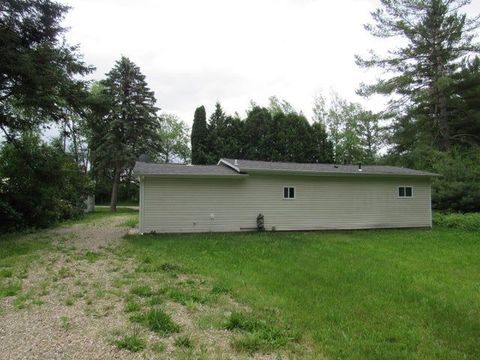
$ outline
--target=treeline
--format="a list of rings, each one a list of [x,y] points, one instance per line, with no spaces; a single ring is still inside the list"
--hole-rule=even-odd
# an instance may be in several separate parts
[[[335,94],[329,107],[322,96],[316,97],[313,109],[313,117],[310,121],[285,100],[280,100],[276,97],[269,98],[269,107],[261,107],[253,102],[244,119],[237,114],[234,116],[226,115],[218,101],[215,106],[215,110],[207,120],[205,107],[201,106],[195,110],[191,136],[192,164],[216,164],[221,157],[241,159],[309,163],[350,163],[355,162],[372,163],[378,158],[377,152],[383,140],[379,117],[364,109],[358,104],[348,102]]]
[[[145,154],[155,161],[189,161],[188,127],[174,115],[159,112],[154,94],[149,88],[139,68],[125,56],[121,58],[103,80],[91,82],[83,80],[83,76],[92,72],[94,68],[84,63],[77,47],[68,45],[62,36],[66,30],[60,25],[68,7],[53,1],[4,0],[0,6],[0,129],[2,133],[0,151],[0,231],[8,231],[28,227],[44,227],[61,220],[79,216],[84,212],[86,197],[94,195],[109,202],[114,212],[121,193],[121,200],[137,198],[138,188],[132,173],[134,162],[141,155]],[[53,126],[60,129],[59,136],[49,140],[42,139],[42,131]]]
[[[226,115],[219,103],[208,118],[204,107],[197,108],[192,128],[190,153],[188,127],[174,115],[160,112],[156,99],[139,67],[126,57],[121,57],[103,79],[87,82],[84,77],[95,69],[84,62],[78,48],[65,42],[62,21],[68,7],[51,0],[3,0],[0,6],[0,127],[1,134],[0,161],[0,231],[36,226],[47,226],[54,222],[81,215],[86,197],[95,194],[100,201],[109,202],[113,212],[119,201],[137,201],[138,185],[132,174],[134,162],[140,157],[154,161],[212,164],[222,157],[272,161],[357,163],[383,163],[434,171],[443,175],[434,181],[433,198],[435,208],[463,211],[480,211],[480,75],[479,44],[475,41],[480,19],[463,13],[470,0],[413,0],[382,1],[379,8],[372,13],[372,22],[364,27],[374,36],[393,40],[389,53],[355,57],[359,67],[380,69],[382,75],[376,83],[360,85],[358,93],[363,96],[383,95],[389,99],[387,108],[375,114],[335,94],[328,103],[321,95],[315,99],[312,118],[308,119],[287,102],[273,97],[267,106],[252,104],[242,119],[238,114]],[[60,129],[59,136],[48,141],[42,138],[42,131],[53,126]]]
[[[470,17],[462,12],[470,0],[401,0],[397,1],[381,1],[380,7],[372,13],[373,22],[364,26],[375,37],[391,39],[400,46],[391,48],[386,54],[376,54],[373,50],[367,57],[357,56],[355,61],[359,67],[380,69],[383,75],[376,83],[361,85],[357,93],[367,98],[377,94],[390,99],[385,109],[377,113],[366,111],[358,104],[349,102],[335,95],[327,109],[322,96],[316,100],[311,124],[287,103],[274,98],[269,108],[254,106],[248,110],[246,118],[224,116],[219,104],[207,123],[203,107],[197,109],[192,132],[192,161],[199,164],[216,162],[220,157],[242,158],[271,161],[322,162],[348,163],[361,162],[397,165],[432,171],[441,174],[433,183],[433,206],[437,209],[461,211],[480,211],[480,91],[480,46],[475,40],[476,32],[480,26],[480,17]]]

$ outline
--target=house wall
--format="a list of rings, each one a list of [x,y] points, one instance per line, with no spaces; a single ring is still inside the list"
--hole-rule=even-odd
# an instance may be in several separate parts
[[[141,184],[141,232],[195,232],[252,230],[256,228],[256,218],[259,213],[264,214],[266,230],[289,230],[346,229],[404,227],[431,227],[431,203],[430,184],[428,179],[415,177],[392,178],[297,176],[251,175],[242,179],[202,178],[187,178],[145,177]],[[413,198],[398,198],[398,186],[413,186]],[[293,200],[283,200],[283,186],[295,186],[297,197]]]

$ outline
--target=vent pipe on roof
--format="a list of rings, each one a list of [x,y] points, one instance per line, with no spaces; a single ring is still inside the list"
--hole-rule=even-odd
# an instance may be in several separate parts
[[[358,171],[361,171],[359,172],[364,171],[362,169],[362,165],[360,162],[358,165]]]
[[[234,161],[234,165],[237,166],[238,166],[238,161],[236,158]]]

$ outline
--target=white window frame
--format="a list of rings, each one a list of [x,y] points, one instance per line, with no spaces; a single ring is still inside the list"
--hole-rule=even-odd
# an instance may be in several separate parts
[[[414,196],[414,187],[411,185],[402,185],[397,187],[397,198],[402,199],[412,199]],[[406,196],[406,188],[411,188],[411,196]],[[400,196],[400,188],[404,188],[404,196]]]
[[[296,188],[297,187],[293,186],[284,185],[283,188],[283,200],[295,200],[296,198]],[[288,190],[288,195],[290,195],[290,189],[293,188],[294,190],[294,196],[293,198],[289,197],[285,197],[285,191],[286,187]]]

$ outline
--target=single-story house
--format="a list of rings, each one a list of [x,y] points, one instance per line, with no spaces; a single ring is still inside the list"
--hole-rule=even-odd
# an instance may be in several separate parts
[[[361,229],[376,228],[431,227],[431,179],[437,174],[400,167],[322,164],[311,164],[222,159],[215,165],[180,165],[137,162],[133,171],[140,181],[140,212],[139,229],[140,233],[227,232],[255,230],[257,226],[257,215],[263,214],[265,230],[279,230]]]

